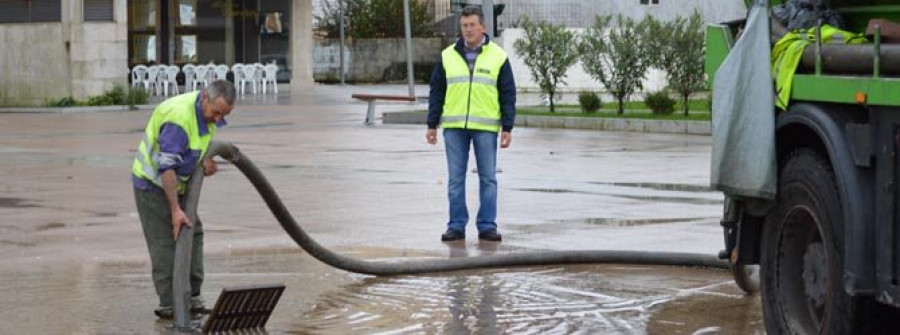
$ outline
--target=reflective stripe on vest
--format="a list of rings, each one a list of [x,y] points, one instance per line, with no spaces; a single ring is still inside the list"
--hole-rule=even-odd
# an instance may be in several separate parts
[[[200,157],[197,161],[197,166],[199,166],[213,136],[215,131],[215,126],[211,124],[198,125],[195,104],[200,91],[195,91],[177,96],[163,102],[155,109],[145,129],[144,136],[137,150],[131,173],[143,179],[150,181],[157,186],[162,187],[161,175],[158,168],[162,155],[159,150],[158,137],[163,124],[169,123],[179,126],[186,133],[188,140],[188,149],[201,151]],[[179,194],[184,194],[190,175],[185,176],[177,175],[177,189]],[[208,127],[209,132],[203,136],[199,136],[199,126]]]
[[[506,53],[494,43],[488,42],[482,46],[481,52],[477,55],[473,70],[469,70],[468,64],[463,56],[455,49],[455,45],[451,45],[442,52],[442,63],[447,79],[447,88],[441,121],[444,128],[458,128],[498,132],[500,128],[500,116],[499,93],[497,85],[500,69],[507,59]]]

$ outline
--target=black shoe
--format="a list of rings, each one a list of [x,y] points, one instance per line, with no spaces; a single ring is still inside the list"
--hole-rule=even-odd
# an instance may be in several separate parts
[[[172,308],[170,307],[161,307],[154,310],[154,313],[158,318],[166,320],[170,320],[174,318],[174,313]]]
[[[493,241],[498,242],[502,240],[501,234],[494,230],[490,231],[484,232],[483,233],[479,233],[479,239],[489,241]]]
[[[192,296],[190,302],[191,307],[189,312],[193,314],[204,315],[209,315],[212,311],[205,307],[203,299],[198,296]]]
[[[209,309],[201,306],[202,307],[192,307],[189,313],[203,315],[207,315],[211,313],[213,311]]]
[[[452,241],[465,239],[465,234],[462,232],[456,230],[452,230],[448,229],[445,233],[442,234],[441,239],[443,241]]]

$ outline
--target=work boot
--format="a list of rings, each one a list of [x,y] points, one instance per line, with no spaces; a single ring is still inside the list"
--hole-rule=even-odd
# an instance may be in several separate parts
[[[496,231],[497,230],[490,230],[492,231],[488,231],[480,233],[479,234],[479,239],[481,240],[498,242],[502,240],[501,234]]]
[[[166,320],[170,320],[174,318],[174,312],[172,307],[163,307],[161,306],[154,310],[154,313],[158,318]]]
[[[191,307],[190,312],[193,314],[199,314],[203,315],[210,314],[211,310],[205,307],[203,299],[198,296],[193,296],[195,297],[191,297]]]
[[[460,231],[449,229],[444,233],[442,234],[441,239],[443,241],[452,241],[465,239],[465,233]]]

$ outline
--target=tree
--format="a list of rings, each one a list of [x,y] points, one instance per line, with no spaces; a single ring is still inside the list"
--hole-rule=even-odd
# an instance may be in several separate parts
[[[649,40],[654,49],[659,51],[652,60],[655,66],[667,73],[668,86],[682,97],[684,116],[688,115],[688,100],[691,94],[703,89],[705,84],[704,67],[705,40],[702,16],[696,10],[689,18],[679,17],[667,23],[663,23],[648,17],[647,22],[650,39]]]
[[[578,55],[576,36],[573,32],[567,30],[561,25],[554,25],[544,21],[536,23],[526,19],[523,25],[525,32],[525,36],[514,43],[515,50],[523,57],[525,64],[529,67],[533,80],[537,82],[542,92],[549,96],[551,113],[555,112],[555,106],[554,102],[557,95],[557,84],[565,84],[566,71],[577,61]]]
[[[648,49],[645,40],[647,30],[644,24],[640,24],[629,18],[617,15],[615,28],[610,25],[613,18],[609,16],[596,16],[592,25],[585,32],[579,45],[582,65],[585,71],[593,78],[599,81],[616,99],[618,103],[618,115],[624,114],[624,102],[630,95],[639,90],[643,89],[642,82],[645,77],[646,70],[651,62],[646,56]]]
[[[339,36],[340,3],[343,2],[345,19],[345,32],[347,36],[354,38],[396,38],[405,36],[403,5],[403,0],[329,0],[322,3],[322,14],[315,16],[317,26],[328,32],[328,37],[334,38]],[[435,29],[433,19],[429,16],[425,2],[421,0],[410,0],[410,8],[411,32],[414,37],[429,37],[434,36]]]

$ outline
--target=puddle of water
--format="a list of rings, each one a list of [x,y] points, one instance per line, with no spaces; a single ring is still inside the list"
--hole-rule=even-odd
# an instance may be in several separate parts
[[[300,332],[331,334],[362,333],[391,334],[475,333],[570,334],[624,334],[669,333],[664,320],[656,321],[659,310],[667,311],[665,317],[681,322],[683,330],[698,325],[718,327],[724,333],[745,333],[733,331],[761,327],[761,316],[751,312],[753,298],[746,298],[731,288],[732,293],[715,294],[722,284],[704,285],[718,281],[732,287],[725,272],[698,270],[641,267],[637,268],[600,266],[573,266],[558,268],[539,268],[523,271],[458,272],[442,276],[415,276],[395,278],[370,278],[322,297],[311,312],[299,316]],[[739,320],[723,315],[717,320],[707,319],[702,311],[671,309],[667,306],[685,304],[699,306],[732,305],[730,312],[748,316]],[[676,280],[665,280],[674,275]]]
[[[0,208],[21,208],[40,207],[37,205],[26,203],[27,199],[16,198],[0,197]]]
[[[644,194],[634,192],[630,192],[631,194],[609,191],[589,191],[568,189],[556,188],[515,188],[511,190],[519,191],[558,194],[602,195],[635,200],[654,202],[664,202],[703,205],[715,205],[722,204],[724,200],[718,199],[711,199],[698,197],[678,196],[671,196]]]
[[[384,170],[370,169],[369,169],[356,169],[354,170],[359,172],[376,173],[394,173],[399,171]]]
[[[265,123],[255,123],[251,124],[249,123],[245,123],[233,125],[229,125],[228,128],[235,129],[258,129],[274,127],[286,126],[290,126],[294,124],[293,122],[267,122]]]
[[[591,218],[575,220],[567,220],[562,222],[578,222],[596,225],[615,227],[625,227],[649,225],[659,224],[678,223],[697,221],[703,220],[716,219],[715,217],[696,217],[694,218],[662,218],[640,219],[608,218]]]
[[[745,298],[731,282],[728,272],[702,269],[616,265],[587,265],[456,272],[438,275],[376,277],[351,274],[333,269],[294,249],[235,251],[205,256],[206,279],[202,293],[211,307],[222,287],[283,283],[287,287],[267,326],[268,334],[357,334],[511,333],[522,334],[643,334],[692,332],[717,326],[722,334],[749,334],[762,327],[758,298]],[[6,304],[0,311],[0,334],[41,333],[171,333],[171,322],[157,320],[151,313],[157,303],[147,260],[127,261],[42,263],[0,267],[0,300]],[[384,259],[432,256],[413,251],[371,249],[356,249],[346,253],[355,257]],[[493,253],[486,247],[476,250],[481,253]]]
[[[171,321],[159,321],[152,313],[158,302],[152,283],[148,260],[140,259],[135,261],[77,262],[43,262],[38,260],[0,266],[0,300],[4,304],[0,311],[0,334],[172,334]],[[225,254],[205,255],[206,278],[202,291],[208,307],[212,307],[220,291],[225,287],[284,283],[287,288],[268,324],[269,334],[291,334],[295,315],[309,309],[319,294],[351,280],[349,275],[323,265],[304,253],[292,250],[240,251]]]
[[[65,223],[53,222],[51,223],[45,224],[40,226],[35,230],[40,231],[42,231],[54,229],[61,228],[65,227]]]
[[[16,241],[10,240],[0,240],[0,245],[9,245],[19,247],[32,247],[37,245],[37,243],[31,242]]]
[[[663,191],[678,191],[702,193],[703,192],[717,192],[717,191],[707,186],[684,184],[649,183],[613,183],[595,182],[591,182],[592,184],[639,188],[645,188]]]

